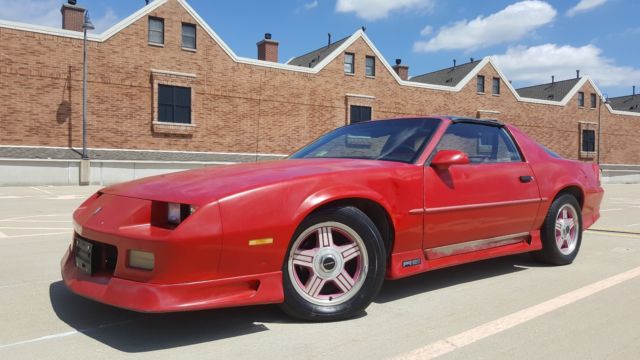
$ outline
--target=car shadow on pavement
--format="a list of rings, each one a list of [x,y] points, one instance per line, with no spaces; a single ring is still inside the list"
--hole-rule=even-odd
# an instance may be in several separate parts
[[[406,278],[393,281],[386,281],[374,302],[381,304],[394,301],[403,298],[461,284],[522,271],[530,267],[545,267],[547,266],[533,260],[529,254],[516,255],[486,260],[432,271]]]
[[[161,314],[143,314],[109,306],[75,295],[67,289],[62,281],[51,283],[49,289],[50,299],[54,311],[59,318],[79,332],[111,347],[124,352],[133,353],[152,351],[185,346],[257,333],[270,330],[260,322],[274,323],[284,322],[290,320],[275,306],[261,306],[216,310]]]
[[[253,334],[270,330],[265,324],[280,323],[300,323],[282,312],[277,306],[271,305],[177,313],[159,314],[145,314],[121,309],[106,305],[81,297],[70,292],[61,280],[50,284],[49,291],[51,304],[58,318],[79,332],[117,350],[129,353],[137,353],[174,348]],[[373,300],[377,303],[384,303],[443,288],[525,270],[529,267],[543,266],[525,254],[488,260],[434,271],[395,281],[386,281],[379,295]],[[365,311],[356,317],[366,317]]]

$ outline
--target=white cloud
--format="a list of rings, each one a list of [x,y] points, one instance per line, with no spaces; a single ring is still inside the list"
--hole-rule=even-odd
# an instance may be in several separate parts
[[[451,25],[440,28],[436,36],[429,40],[414,42],[414,52],[432,52],[445,49],[464,49],[469,51],[502,43],[510,42],[520,39],[536,29],[553,21],[557,13],[553,7],[544,1],[534,0],[527,0],[512,4],[500,11],[485,17],[479,16],[472,20],[462,20]]]
[[[61,28],[62,24],[62,17],[60,11],[63,2],[56,0],[24,0],[20,1],[10,0],[0,0],[0,19],[52,27]],[[96,28],[95,32],[101,32],[107,29],[116,23],[119,19],[115,12],[109,7],[101,18],[91,18]]]
[[[550,43],[541,45],[530,47],[519,46],[510,48],[503,54],[496,56],[496,61],[509,79],[529,84],[543,83],[550,82],[552,74],[559,80],[575,77],[575,70],[581,70],[581,75],[589,75],[601,86],[628,86],[636,79],[640,78],[640,69],[628,66],[617,66],[614,60],[604,56],[601,49],[593,45],[588,45],[577,47],[567,45],[561,46]]]
[[[573,16],[579,13],[588,11],[604,4],[608,1],[606,0],[580,0],[578,4],[571,8],[567,11],[567,16]]]
[[[100,33],[108,29],[119,21],[120,19],[112,9],[108,8],[103,16],[97,19],[91,19],[95,27],[95,32]],[[91,18],[91,13],[90,16]]]
[[[431,26],[427,26],[422,29],[420,33],[421,36],[426,36],[430,35],[433,31],[433,27]]]
[[[314,1],[307,3],[304,4],[305,9],[310,10],[316,8],[318,5],[318,0],[314,0]]]
[[[404,10],[404,11],[413,10],[431,10],[435,4],[435,0],[356,0],[338,0],[336,4],[336,11],[346,13],[353,12],[360,18],[371,21],[377,20],[385,18],[393,11]]]
[[[61,27],[61,18],[60,9],[62,2],[55,0],[25,0],[21,1],[9,0],[0,0],[0,19],[27,23],[55,27]]]

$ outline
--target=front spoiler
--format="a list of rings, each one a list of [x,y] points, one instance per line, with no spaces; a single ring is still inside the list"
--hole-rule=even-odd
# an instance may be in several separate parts
[[[99,302],[117,307],[140,312],[159,313],[198,310],[263,304],[278,303],[283,302],[282,275],[280,271],[276,272],[232,278],[185,283],[171,284],[154,284],[133,281],[106,275],[95,275],[91,276],[80,271],[76,268],[70,251],[67,251],[61,262],[62,277],[65,284],[73,293]]]

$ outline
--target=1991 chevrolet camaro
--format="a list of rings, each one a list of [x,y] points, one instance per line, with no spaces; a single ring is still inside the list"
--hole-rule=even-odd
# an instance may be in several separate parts
[[[444,267],[511,254],[530,252],[539,260],[556,265],[571,264],[580,249],[582,231],[599,219],[599,208],[603,195],[597,165],[564,159],[540,145],[514,127],[497,122],[448,117],[379,120],[346,126],[328,133],[285,160],[200,169],[147,178],[105,188],[87,199],[73,214],[75,232],[72,244],[61,263],[64,282],[75,293],[110,305],[143,312],[170,312],[279,302],[288,314],[306,320],[334,320],[347,318],[365,309],[376,295],[385,278],[396,279]]]

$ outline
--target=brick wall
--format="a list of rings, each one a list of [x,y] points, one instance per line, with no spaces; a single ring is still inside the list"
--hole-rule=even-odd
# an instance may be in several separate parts
[[[88,146],[95,148],[109,148],[258,153],[289,153],[325,132],[348,122],[350,104],[372,106],[374,118],[411,115],[448,114],[475,117],[494,117],[518,126],[539,141],[568,158],[580,158],[580,131],[582,123],[597,123],[599,110],[589,108],[589,94],[595,91],[588,82],[583,87],[587,108],[578,108],[576,98],[564,106],[545,105],[518,101],[503,82],[500,96],[491,95],[491,78],[500,76],[490,63],[479,72],[486,77],[486,94],[477,94],[475,78],[459,92],[440,91],[400,85],[378,60],[376,78],[365,77],[365,55],[376,55],[361,37],[346,50],[355,54],[355,76],[343,74],[343,55],[339,56],[316,75],[235,62],[201,27],[197,28],[198,48],[195,52],[181,49],[181,22],[197,23],[177,1],[171,0],[148,15],[165,18],[165,43],[163,47],[152,46],[147,43],[147,18],[143,17],[104,42],[90,42],[89,77]],[[10,29],[0,27],[0,98],[4,99],[0,112],[0,145],[81,146],[82,40]],[[640,117],[615,115],[604,108],[600,111],[602,123],[602,163],[640,164],[640,143],[634,137],[640,130]],[[165,126],[154,124],[157,112],[157,85],[174,83],[192,87],[193,127]]]

